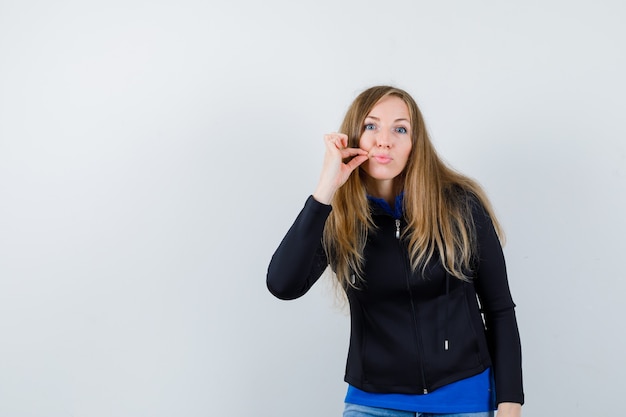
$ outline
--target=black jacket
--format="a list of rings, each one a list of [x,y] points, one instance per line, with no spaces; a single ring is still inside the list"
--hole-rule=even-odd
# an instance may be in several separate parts
[[[362,390],[371,392],[420,394],[427,393],[452,382],[477,374],[492,366],[496,387],[496,401],[523,403],[520,340],[501,247],[491,221],[482,207],[476,202],[472,211],[477,233],[478,252],[474,277],[469,283],[448,275],[437,258],[430,261],[422,277],[421,269],[415,273],[410,269],[406,242],[396,237],[397,227],[406,227],[403,219],[396,219],[372,205],[373,217],[377,229],[369,234],[365,250],[364,282],[359,289],[348,288],[347,293],[351,315],[351,336],[344,381]],[[268,268],[267,285],[271,293],[282,299],[294,299],[306,293],[329,265],[321,241],[325,222],[332,208],[309,197],[303,209],[274,254]]]

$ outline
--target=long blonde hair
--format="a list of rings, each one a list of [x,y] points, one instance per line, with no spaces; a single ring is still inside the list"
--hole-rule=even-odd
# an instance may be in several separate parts
[[[359,141],[364,129],[364,120],[375,105],[384,97],[393,96],[401,98],[407,105],[410,117],[412,147],[407,165],[401,175],[396,178],[398,190],[404,190],[403,209],[407,225],[401,238],[408,240],[409,259],[413,270],[423,269],[434,256],[438,255],[446,271],[459,279],[468,280],[472,273],[472,264],[476,255],[476,233],[472,217],[472,200],[476,198],[482,204],[492,221],[500,239],[504,240],[503,233],[485,193],[477,182],[451,169],[439,158],[428,135],[422,115],[414,99],[404,90],[389,86],[375,86],[364,91],[354,100],[347,112],[339,131],[348,134],[348,147],[359,147]],[[369,232],[375,228],[367,199],[365,171],[359,167],[336,193],[331,202],[333,209],[325,225],[323,241],[331,266],[341,287],[356,286],[362,278],[364,261],[363,253]]]

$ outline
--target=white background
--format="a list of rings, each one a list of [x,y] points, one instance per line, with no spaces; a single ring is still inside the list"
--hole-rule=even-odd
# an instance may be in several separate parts
[[[59,1],[0,0],[0,417],[260,416],[340,416],[346,385],[342,380],[349,328],[346,313],[336,303],[329,283],[323,281],[301,300],[285,302],[274,299],[265,288],[265,272],[272,253],[316,184],[323,153],[322,134],[336,130],[348,105],[360,91],[374,84],[392,84],[409,90],[421,106],[434,141],[444,160],[484,185],[507,232],[506,256],[523,342],[527,416],[597,416],[621,414],[626,344],[624,322],[626,207],[626,24],[624,1],[338,1],[218,1],[167,0]]]

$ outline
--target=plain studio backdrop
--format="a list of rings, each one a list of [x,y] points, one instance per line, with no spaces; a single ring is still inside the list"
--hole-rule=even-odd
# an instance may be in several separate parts
[[[264,287],[269,258],[317,183],[323,155],[322,134],[337,130],[346,108],[361,90],[376,84],[394,84],[415,95],[439,153],[454,167],[478,180],[485,187],[507,232],[506,258],[522,337],[526,399],[524,417],[620,415],[626,347],[624,319],[626,207],[626,4],[621,1],[339,1],[216,1],[170,0],[58,1],[0,0],[0,417],[278,416],[340,416],[346,388],[343,378],[349,328],[347,314],[334,297],[330,280],[324,279],[306,296],[290,303],[274,299]]]

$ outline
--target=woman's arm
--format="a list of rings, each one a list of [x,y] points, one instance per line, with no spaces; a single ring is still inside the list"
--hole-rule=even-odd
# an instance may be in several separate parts
[[[275,252],[270,262],[267,275],[267,287],[272,294],[281,299],[295,299],[306,293],[318,279],[326,268],[328,263],[322,244],[322,236],[325,222],[331,211],[331,207],[317,202],[311,195],[306,202],[304,207],[300,213]]]
[[[522,381],[521,346],[518,328],[514,309],[515,305],[510,293],[503,251],[491,220],[481,205],[476,203],[473,208],[473,217],[476,228],[478,248],[478,258],[476,275],[474,283],[485,318],[486,332],[492,361],[495,383],[496,401],[502,411],[501,416],[515,416],[520,414],[514,414],[515,407],[508,403],[523,404],[524,400]]]
[[[331,211],[330,203],[337,189],[343,185],[354,170],[368,158],[366,151],[358,148],[347,148],[348,136],[337,132],[323,136],[326,150],[320,179],[313,195],[307,201],[303,209],[283,240],[273,256],[268,269],[267,280],[268,290],[277,297],[283,299],[293,299],[301,296],[308,291],[321,275],[327,266],[328,261],[322,245],[322,239],[325,222]]]

